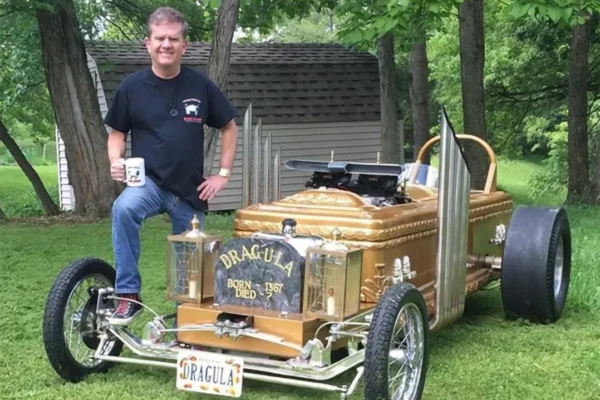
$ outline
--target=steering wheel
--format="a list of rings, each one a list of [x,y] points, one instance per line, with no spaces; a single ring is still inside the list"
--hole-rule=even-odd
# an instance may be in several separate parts
[[[490,165],[488,171],[485,187],[483,192],[487,194],[496,191],[497,179],[497,162],[495,154],[489,144],[479,137],[478,136],[463,134],[456,134],[457,139],[464,139],[474,141],[480,144],[488,154]],[[411,175],[408,181],[410,183],[414,183],[416,178],[418,175],[418,171],[425,155],[432,145],[440,140],[440,136],[436,136],[426,142],[421,149],[414,164]]]

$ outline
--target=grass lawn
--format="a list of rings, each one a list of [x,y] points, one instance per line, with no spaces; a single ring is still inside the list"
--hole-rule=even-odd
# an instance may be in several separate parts
[[[31,184],[24,174],[20,167],[16,166],[0,166],[0,201],[12,196],[30,192],[32,188]],[[37,172],[46,186],[57,186],[57,168],[56,164],[51,166],[36,166],[34,167]]]
[[[465,314],[460,322],[432,336],[431,366],[428,372],[425,399],[600,399],[600,334],[596,309],[600,306],[600,271],[597,267],[600,253],[596,238],[600,217],[595,209],[569,208],[574,241],[573,270],[567,308],[563,318],[557,324],[546,326],[504,321],[498,288],[479,292],[467,300]],[[0,296],[0,324],[2,331],[0,338],[0,398],[69,399],[160,399],[164,398],[207,399],[211,397],[179,392],[175,388],[175,371],[153,367],[118,365],[107,374],[93,376],[82,383],[74,385],[62,382],[50,368],[45,357],[41,336],[43,309],[48,290],[61,268],[79,257],[92,255],[113,261],[108,220],[91,224],[63,224],[57,225],[11,224],[0,225],[0,277],[4,283]],[[165,300],[165,238],[169,231],[169,224],[161,217],[148,221],[142,230],[143,250],[141,259],[145,301],[160,313],[172,310]],[[336,395],[246,380],[243,399],[308,399],[317,396],[321,399],[337,399]],[[517,162],[500,165],[499,184],[514,195],[520,203],[526,202],[526,178],[538,167],[533,163]],[[229,217],[212,216],[207,219],[207,230],[229,236]],[[346,374],[336,382],[349,384],[353,374]],[[539,201],[555,205],[561,198],[547,198]],[[361,385],[354,398],[362,398]]]

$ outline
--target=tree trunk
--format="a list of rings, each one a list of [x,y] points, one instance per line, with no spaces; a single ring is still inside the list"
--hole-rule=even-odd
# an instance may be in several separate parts
[[[580,201],[587,197],[586,191],[589,186],[588,135],[587,117],[588,105],[587,97],[588,61],[590,42],[590,26],[589,15],[586,15],[586,24],[575,26],[570,42],[568,65],[569,76],[568,81],[568,189],[567,202],[572,203]]]
[[[44,70],[56,121],[65,145],[65,152],[69,167],[69,180],[74,189],[76,198],[75,214],[88,217],[102,217],[110,215],[111,205],[118,192],[118,184],[111,179],[109,161],[107,155],[107,133],[104,127],[95,88],[87,64],[87,59],[72,0],[57,0],[54,12],[43,9],[37,9],[37,17],[41,42]]]
[[[428,62],[426,48],[426,34],[424,30],[420,28],[417,35],[412,54],[411,66],[412,76],[412,84],[410,92],[413,121],[414,152],[416,157],[424,144],[429,139],[430,121],[429,101]],[[430,152],[428,152],[422,161],[425,164],[430,164]]]
[[[26,158],[22,152],[18,145],[10,135],[6,127],[0,119],[0,141],[2,141],[31,183],[35,191],[38,198],[41,202],[43,208],[46,215],[59,215],[60,211],[59,208],[51,198],[38,174]]]
[[[230,62],[230,55],[233,37],[237,24],[239,13],[240,0],[222,0],[221,4],[219,8],[217,20],[214,31],[211,50],[207,70],[207,76],[218,86],[225,91],[226,88]],[[217,143],[220,132],[218,129],[208,128],[205,133],[204,146],[204,176],[211,176],[215,156]]]
[[[388,32],[377,40],[377,55],[379,66],[381,125],[382,163],[396,163],[400,162],[397,131],[397,111],[396,102],[397,98],[395,80],[394,38],[392,32]]]
[[[477,136],[487,141],[485,113],[484,85],[483,81],[485,54],[484,31],[484,19],[483,0],[466,0],[459,6],[459,34],[461,69],[462,95],[464,122],[464,133]],[[476,189],[480,189],[484,187],[489,165],[489,161],[483,148],[477,143],[470,141],[465,143],[465,153],[471,174],[471,186]]]

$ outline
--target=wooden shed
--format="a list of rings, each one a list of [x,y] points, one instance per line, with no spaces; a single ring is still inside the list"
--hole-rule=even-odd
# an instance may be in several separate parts
[[[240,133],[234,171],[226,189],[209,204],[211,210],[227,210],[239,208],[242,203],[243,122],[246,109],[252,104],[252,131],[260,118],[262,125],[262,138],[272,135],[272,149],[281,147],[281,162],[291,158],[330,159],[331,151],[335,151],[335,159],[374,162],[381,145],[378,64],[376,57],[368,52],[359,52],[334,44],[284,44],[278,43],[234,44],[231,51],[231,63],[227,87],[223,89],[237,108]],[[142,42],[108,41],[92,41],[86,43],[89,68],[97,89],[101,112],[104,116],[118,86],[125,76],[150,64],[149,55]],[[57,129],[57,141],[60,205],[63,210],[73,209],[76,200],[68,179],[68,164],[65,157],[64,144]],[[183,63],[205,72],[211,44],[191,43]],[[285,196],[303,189],[308,176],[283,169],[280,176],[280,195]],[[214,166],[217,171],[221,151],[218,145]]]

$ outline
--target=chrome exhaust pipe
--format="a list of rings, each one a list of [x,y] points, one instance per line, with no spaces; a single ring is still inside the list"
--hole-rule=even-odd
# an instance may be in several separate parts
[[[250,103],[245,113],[243,131],[243,145],[242,186],[242,208],[248,207],[250,204],[250,146],[252,118],[252,103]]]
[[[254,133],[253,142],[254,140],[254,151],[253,156],[252,169],[253,181],[251,185],[254,189],[252,191],[252,204],[257,204],[259,201],[260,166],[259,162],[261,153],[262,125],[262,118],[259,118]]]
[[[265,141],[264,148],[261,149],[262,135],[262,118],[259,118],[254,131],[252,131],[252,103],[250,103],[247,109],[244,117],[243,138],[242,183],[242,208],[248,207],[252,204],[257,204],[260,200],[260,187],[263,187],[262,199],[263,203],[268,203],[275,199],[279,200],[281,195],[281,161],[282,151],[281,146],[277,146],[275,157],[272,161],[272,134],[270,131]],[[262,186],[260,181],[261,177],[260,171],[261,165],[260,159],[262,154],[263,162],[262,161],[263,174],[263,179]],[[271,177],[271,168],[273,168],[273,182],[270,181]]]
[[[440,139],[440,185],[438,199],[438,222],[437,255],[435,286],[436,295],[435,302],[435,317],[430,323],[430,330],[435,331],[454,322],[463,315],[465,297],[466,271],[468,260],[466,251],[468,239],[470,191],[470,176],[467,166],[448,120],[444,108],[443,110]]]
[[[270,177],[271,155],[271,148],[272,134],[273,133],[269,132],[264,146],[263,163],[263,203],[266,204],[271,201],[270,184]]]
[[[273,163],[273,200],[276,201],[280,200],[281,196],[281,154],[282,150],[280,145],[277,145]]]

